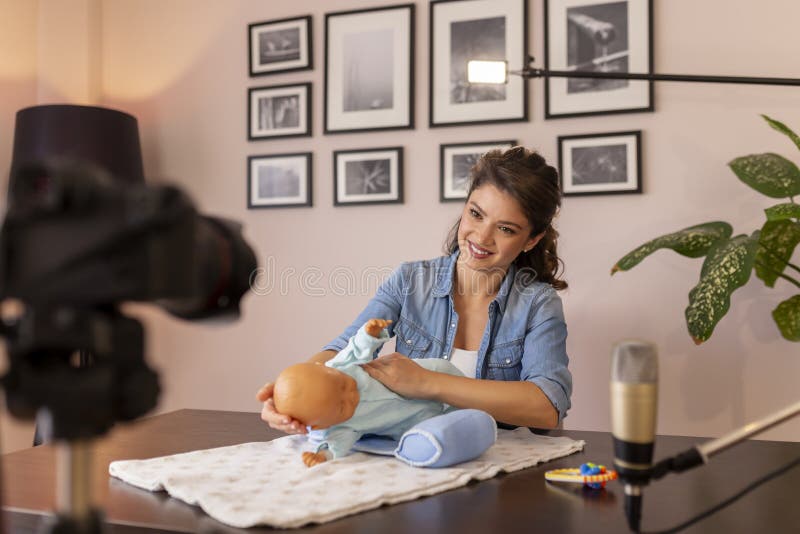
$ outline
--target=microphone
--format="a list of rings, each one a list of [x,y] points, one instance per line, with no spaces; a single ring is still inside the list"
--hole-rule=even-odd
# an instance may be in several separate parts
[[[624,485],[626,515],[630,529],[635,532],[639,532],[641,513],[642,486],[646,485],[650,477],[655,437],[657,403],[658,364],[656,346],[650,343],[637,340],[624,340],[613,348],[610,386],[612,431],[614,447],[614,465],[620,479]]]

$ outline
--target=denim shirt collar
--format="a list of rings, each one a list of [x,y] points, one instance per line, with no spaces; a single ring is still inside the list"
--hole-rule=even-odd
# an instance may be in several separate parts
[[[432,294],[436,297],[445,297],[451,295],[455,271],[455,267],[460,251],[457,250],[444,260],[442,268],[437,274],[437,279]],[[501,313],[505,311],[507,301],[513,285],[516,273],[516,266],[512,263],[509,267],[508,271],[494,300],[497,304]]]

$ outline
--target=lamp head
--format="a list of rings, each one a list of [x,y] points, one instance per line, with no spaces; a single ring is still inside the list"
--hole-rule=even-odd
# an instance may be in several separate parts
[[[468,83],[473,84],[506,84],[508,79],[508,65],[506,60],[469,60],[467,66],[467,73]]]

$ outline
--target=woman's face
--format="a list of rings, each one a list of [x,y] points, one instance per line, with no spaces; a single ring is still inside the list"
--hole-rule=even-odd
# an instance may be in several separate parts
[[[510,265],[523,250],[533,247],[541,238],[542,234],[530,238],[532,229],[517,200],[507,193],[490,184],[486,184],[474,190],[468,199],[464,207],[458,231],[458,240],[460,252],[459,263],[473,270],[482,271],[506,271]]]

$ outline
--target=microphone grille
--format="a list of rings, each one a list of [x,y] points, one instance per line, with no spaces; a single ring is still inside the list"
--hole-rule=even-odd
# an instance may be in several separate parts
[[[624,340],[615,345],[612,355],[612,381],[626,383],[656,383],[658,379],[658,363],[656,346],[652,343],[638,340]]]

